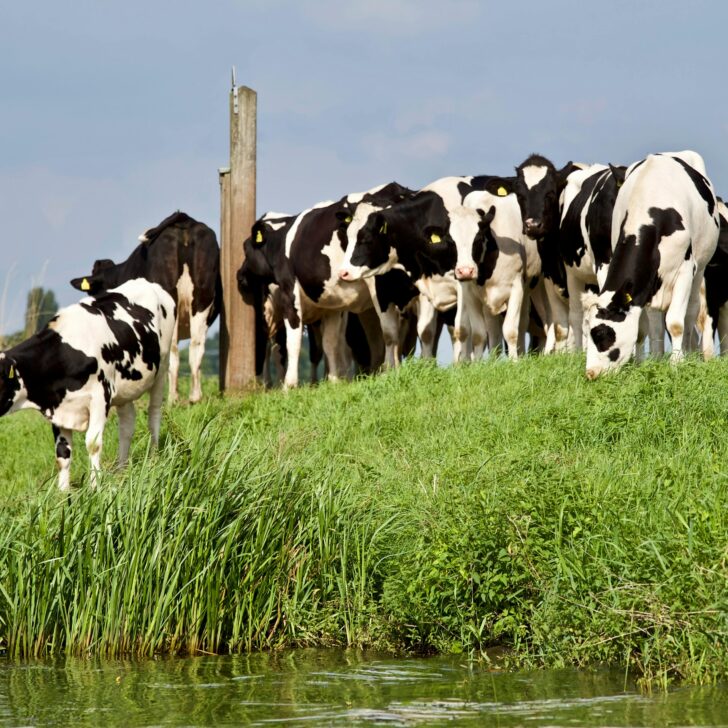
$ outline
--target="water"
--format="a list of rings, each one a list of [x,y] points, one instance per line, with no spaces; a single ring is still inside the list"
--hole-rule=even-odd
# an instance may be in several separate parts
[[[54,725],[95,726],[177,726],[272,725],[309,726],[426,726],[728,726],[728,687],[681,688],[667,694],[643,695],[620,672],[563,670],[511,673],[468,668],[461,659],[450,657],[404,659],[350,651],[300,650],[275,654],[138,661],[69,660],[57,662],[0,663],[0,726]]]

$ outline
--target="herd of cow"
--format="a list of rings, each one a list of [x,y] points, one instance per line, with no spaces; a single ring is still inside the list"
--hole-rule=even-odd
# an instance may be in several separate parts
[[[650,353],[663,354],[666,328],[671,341],[673,362],[700,345],[706,358],[713,355],[716,330],[721,347],[728,334],[728,210],[715,195],[701,156],[694,152],[652,154],[629,166],[567,164],[559,170],[543,156],[532,155],[516,168],[515,176],[445,177],[415,191],[394,182],[317,205],[297,215],[266,213],[253,225],[238,278],[240,293],[256,307],[256,365],[260,375],[268,371],[271,350],[286,355],[284,386],[296,386],[304,325],[309,326],[310,353],[314,364],[324,355],[329,379],[345,376],[353,358],[365,371],[395,365],[420,342],[422,356],[434,356],[441,327],[450,326],[455,361],[481,358],[486,347],[514,359],[528,349],[546,353],[586,348],[586,374],[590,380],[640,354],[648,336]],[[124,263],[96,260],[91,274],[71,282],[89,296],[59,312],[43,331],[0,355],[0,415],[27,407],[40,410],[53,424],[60,489],[68,489],[73,430],[85,431],[93,485],[99,469],[103,431],[111,405],[119,409],[119,462],[126,461],[135,422],[134,399],[150,391],[149,426],[156,444],[167,369],[172,399],[177,396],[178,339],[190,337],[191,402],[201,398],[200,369],[207,329],[220,309],[219,251],[213,231],[179,211],[142,235],[140,244]]]

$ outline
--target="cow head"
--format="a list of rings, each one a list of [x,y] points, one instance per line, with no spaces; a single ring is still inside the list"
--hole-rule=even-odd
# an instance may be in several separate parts
[[[392,268],[397,261],[397,257],[388,234],[388,222],[381,208],[367,202],[362,202],[357,207],[347,228],[347,246],[345,258],[339,272],[339,278],[348,282],[386,272]]]
[[[488,210],[463,206],[455,208],[450,211],[450,235],[455,245],[457,252],[457,260],[455,268],[455,277],[462,281],[475,280],[478,273],[478,263],[482,262],[487,246],[487,238],[490,233],[489,226],[495,215],[495,206],[491,206]]]
[[[73,287],[83,292],[88,295],[95,295],[101,292],[117,286],[122,282],[119,275],[119,266],[109,259],[101,259],[95,261],[90,275],[72,279],[70,283]]]
[[[523,224],[523,232],[532,239],[540,239],[556,230],[559,223],[559,197],[566,183],[568,175],[578,167],[569,162],[561,169],[557,170],[551,161],[539,155],[535,154],[530,156],[516,168],[516,177],[502,177],[497,183],[505,194],[515,193],[520,207]]]
[[[587,340],[586,377],[591,380],[606,372],[619,369],[631,356],[638,337],[641,308],[632,304],[631,294],[621,291],[617,292],[606,291],[601,294],[585,293],[582,297],[582,303],[587,314],[589,334]]]
[[[4,353],[0,353],[0,417],[11,410],[21,386],[16,361]]]

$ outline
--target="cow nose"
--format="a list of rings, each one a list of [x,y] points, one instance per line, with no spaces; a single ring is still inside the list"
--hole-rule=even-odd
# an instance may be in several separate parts
[[[541,220],[537,220],[533,218],[529,218],[524,221],[524,232],[528,235],[533,236],[542,234],[544,230],[543,222]]]
[[[472,280],[475,275],[475,266],[466,265],[464,266],[456,266],[456,278],[459,280]]]
[[[586,376],[588,380],[592,381],[596,379],[600,374],[600,370],[595,367],[591,367],[586,370]]]
[[[342,280],[350,280],[351,278],[351,274],[349,270],[342,268],[339,272],[339,278]]]

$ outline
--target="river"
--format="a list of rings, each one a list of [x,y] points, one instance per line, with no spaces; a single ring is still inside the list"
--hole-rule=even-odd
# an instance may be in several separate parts
[[[469,665],[458,657],[402,658],[352,651],[302,649],[293,651],[237,656],[210,656],[123,661],[68,659],[60,661],[0,662],[0,726],[58,725],[91,726],[263,726],[267,725],[402,726],[448,725],[453,726],[728,726],[728,687],[685,687],[650,695],[641,694],[634,682],[616,670],[546,670],[527,672],[505,672]]]

